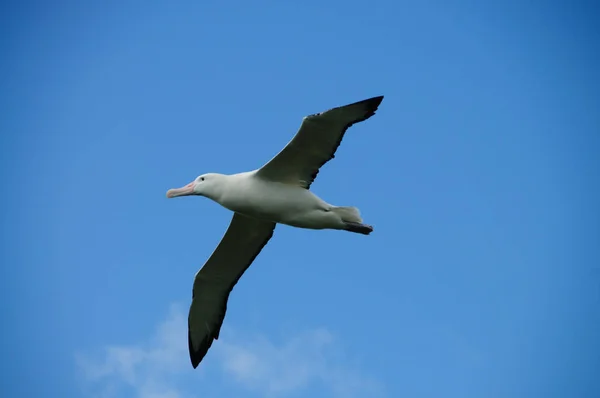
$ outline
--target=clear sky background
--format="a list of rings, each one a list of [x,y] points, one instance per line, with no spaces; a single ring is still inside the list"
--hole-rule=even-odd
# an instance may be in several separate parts
[[[522,1],[214,1],[4,2],[0,11],[1,245],[2,338],[0,395],[8,397],[188,398],[317,397],[600,397],[600,157],[599,9],[592,2]],[[182,185],[203,172],[235,173],[260,167],[289,141],[306,115],[378,95],[386,96],[375,117],[349,130],[333,161],[324,166],[312,189],[331,204],[357,206],[375,231],[370,237],[338,231],[311,231],[282,226],[232,292],[222,334],[198,369],[192,370],[187,353],[186,319],[194,274],[213,251],[227,227],[232,214],[204,198],[165,199],[166,189]]]

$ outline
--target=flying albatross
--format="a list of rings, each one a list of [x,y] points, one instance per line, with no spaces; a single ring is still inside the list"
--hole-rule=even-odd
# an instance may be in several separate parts
[[[299,130],[290,142],[273,158],[260,169],[231,175],[211,173],[201,175],[184,187],[168,190],[167,198],[192,195],[205,196],[235,213],[222,239],[208,260],[195,276],[188,319],[188,345],[192,365],[195,369],[206,355],[214,340],[218,339],[226,311],[229,295],[240,278],[272,236],[277,223],[308,229],[334,229],[369,235],[374,229],[369,225],[363,224],[359,211],[356,207],[340,207],[329,204],[318,197],[309,190],[321,167],[332,159],[348,127],[372,117],[382,101],[383,95],[304,117]]]

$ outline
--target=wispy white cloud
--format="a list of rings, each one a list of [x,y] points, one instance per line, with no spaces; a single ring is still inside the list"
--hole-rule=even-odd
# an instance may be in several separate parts
[[[208,368],[220,371],[223,377],[211,378],[211,383],[227,380],[227,390],[232,388],[231,380],[239,388],[270,397],[287,397],[313,387],[319,390],[328,389],[334,397],[347,398],[358,396],[383,397],[383,387],[375,380],[366,376],[356,364],[352,364],[344,354],[330,332],[325,329],[305,331],[276,342],[263,336],[240,336],[226,328],[220,340],[214,344],[207,359],[213,362],[192,371],[188,358],[186,316],[181,306],[173,305],[168,317],[148,340],[137,345],[127,346],[109,346],[104,348],[100,356],[77,354],[76,359],[91,396],[99,398],[114,398],[122,396],[132,396],[140,398],[192,398],[203,394],[192,394],[200,380],[205,387],[208,380],[200,375]]]
[[[146,341],[137,345],[125,346],[106,346],[99,359],[80,353],[76,355],[76,361],[83,374],[86,383],[93,391],[92,396],[100,398],[111,398],[123,395],[125,390],[131,390],[138,398],[188,398],[178,387],[176,380],[178,375],[185,370],[185,366],[190,364],[187,360],[187,334],[184,314],[179,306],[173,305],[166,320],[160,324],[154,334]]]
[[[242,338],[232,338],[222,343],[218,351],[222,364],[223,370],[235,380],[247,388],[269,396],[284,396],[315,384],[331,390],[334,396],[346,398],[361,396],[377,397],[383,395],[383,386],[374,379],[365,375],[356,364],[352,364],[343,354],[331,333],[324,328],[300,333],[277,344],[264,337]]]

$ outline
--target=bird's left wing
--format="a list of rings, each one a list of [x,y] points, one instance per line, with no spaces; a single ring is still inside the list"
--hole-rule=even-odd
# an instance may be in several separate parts
[[[192,299],[188,319],[188,339],[190,358],[194,369],[201,362],[212,344],[213,340],[218,339],[220,330],[225,316],[229,294],[240,278],[272,236],[276,223],[251,218],[235,213],[229,226],[221,241],[206,263],[196,274],[193,286]]]
[[[257,175],[268,180],[299,186],[308,189],[316,177],[321,167],[327,162],[332,159],[345,134],[346,130],[354,124],[365,120],[374,115],[384,96],[379,96],[331,109],[321,113],[306,116],[303,120],[299,130],[293,138],[282,151],[257,171]]]

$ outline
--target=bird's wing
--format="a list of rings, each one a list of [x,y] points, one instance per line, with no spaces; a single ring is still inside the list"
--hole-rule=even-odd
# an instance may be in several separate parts
[[[188,339],[190,358],[194,369],[201,362],[212,344],[213,340],[218,339],[220,330],[225,316],[229,294],[240,278],[272,236],[276,224],[248,217],[235,213],[229,226],[221,241],[209,259],[196,275],[193,286],[192,299],[188,319]]]
[[[340,144],[347,129],[354,124],[370,118],[375,112],[382,101],[384,96],[380,96],[325,111],[317,114],[306,116],[303,120],[299,130],[290,142],[272,159],[257,171],[257,175],[268,180],[295,185],[308,189],[316,177],[320,169],[325,163],[334,158],[335,152]]]

